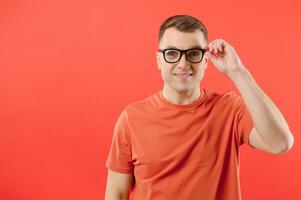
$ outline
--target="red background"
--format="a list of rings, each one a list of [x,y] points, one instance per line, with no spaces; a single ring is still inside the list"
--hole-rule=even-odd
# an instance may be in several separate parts
[[[300,137],[301,124],[299,119],[301,98],[300,91],[301,76],[300,55],[300,38],[301,2],[296,0],[276,1],[184,1],[112,1],[90,0],[81,1],[61,0],[36,1],[32,0],[1,0],[0,5],[0,187],[0,200],[23,200],[104,199],[107,171],[104,164],[110,147],[113,127],[120,112],[127,104],[146,97],[162,87],[162,80],[156,66],[155,52],[157,48],[157,37],[160,24],[169,16],[177,14],[187,14],[195,16],[204,22],[208,29],[210,41],[217,38],[223,38],[235,47],[242,60],[257,82],[273,100],[286,118],[295,137],[295,144],[292,150],[282,155],[274,155],[255,150],[244,144],[241,149],[241,179],[243,199],[265,200],[270,199],[301,199],[301,192],[299,184],[301,176]],[[210,64],[201,86],[221,92],[231,89],[237,91],[233,83]]]

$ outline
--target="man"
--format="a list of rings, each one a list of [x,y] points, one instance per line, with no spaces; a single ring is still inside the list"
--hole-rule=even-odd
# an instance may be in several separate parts
[[[122,112],[115,126],[111,148],[105,165],[109,168],[106,193],[106,200],[132,199],[137,200],[214,200],[221,199],[232,200],[241,199],[239,179],[239,146],[246,142],[252,147],[273,154],[279,154],[287,151],[292,147],[294,139],[285,120],[280,112],[270,99],[259,87],[248,70],[242,62],[235,50],[229,43],[222,39],[217,39],[208,43],[207,31],[202,22],[192,16],[182,15],[177,15],[167,19],[160,27],[159,38],[159,50],[157,54],[157,64],[164,82],[163,88],[159,91],[142,100],[128,105]],[[219,71],[231,79],[240,92],[241,97],[231,91],[220,94],[200,87],[209,59]]]

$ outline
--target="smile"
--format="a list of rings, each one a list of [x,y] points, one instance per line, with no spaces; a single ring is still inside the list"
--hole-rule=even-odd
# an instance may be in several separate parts
[[[185,80],[183,81],[190,80],[191,79],[193,74],[191,73],[187,74],[189,73],[184,73],[186,74],[174,74],[172,75],[178,79],[183,80],[181,81]]]
[[[174,74],[172,75],[179,76],[184,76],[189,77],[187,76],[192,76],[192,73],[188,74]]]

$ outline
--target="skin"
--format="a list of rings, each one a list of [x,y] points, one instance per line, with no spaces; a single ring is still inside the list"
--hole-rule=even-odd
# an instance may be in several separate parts
[[[178,63],[170,64],[164,61],[162,53],[157,53],[157,64],[161,74],[164,84],[162,91],[162,95],[169,101],[176,104],[188,104],[196,100],[200,94],[200,82],[203,80],[209,59],[213,64],[217,70],[229,78],[235,85],[238,89],[251,115],[254,125],[249,138],[249,144],[256,148],[269,153],[278,154],[288,151],[293,145],[294,138],[290,131],[289,127],[283,116],[277,107],[258,85],[239,57],[234,48],[229,43],[222,39],[216,39],[208,43],[204,38],[202,32],[198,31],[191,33],[185,33],[178,31],[174,28],[170,28],[166,30],[160,43],[159,48],[164,49],[171,45],[179,49],[189,49],[196,45],[208,49],[201,63],[195,64],[188,63],[184,55]],[[128,195],[133,178],[133,174],[123,174],[109,170],[105,200],[128,199]],[[193,76],[186,80],[180,79],[172,74],[192,72]]]
[[[200,82],[203,80],[208,61],[211,61],[217,70],[226,76],[232,81],[239,91],[251,115],[254,125],[249,138],[249,143],[254,147],[269,153],[278,154],[286,152],[293,146],[294,138],[285,119],[277,107],[272,101],[258,85],[249,71],[242,62],[235,49],[229,43],[222,39],[216,39],[208,43],[205,39],[201,31],[197,30],[191,33],[180,32],[176,28],[172,27],[166,30],[159,44],[159,49],[164,49],[170,46],[180,49],[188,49],[198,45],[207,50],[201,63],[193,64],[186,60],[184,55],[179,62],[172,64],[165,62],[162,53],[157,52],[157,65],[162,77],[164,84],[162,91],[162,95],[169,101],[175,104],[189,104],[196,100],[200,94]],[[189,73],[191,72],[194,74],[188,79],[181,79],[173,74]]]
[[[164,82],[162,93],[165,98],[171,102],[177,104],[188,104],[192,102],[198,98],[200,94],[200,88],[199,84],[203,78],[207,67],[208,61],[208,57],[205,55],[201,63],[191,63],[187,61],[185,56],[183,55],[178,63],[172,64],[165,62],[164,58],[162,53],[157,52],[157,64],[158,68],[161,72],[161,75]],[[172,27],[167,29],[164,34],[159,45],[159,49],[164,49],[171,46],[175,47],[179,49],[188,49],[193,47],[197,45],[203,48],[207,46],[207,42],[204,37],[202,32],[200,30],[190,33],[181,32]],[[194,74],[187,80],[182,80],[173,74],[189,73],[187,72],[191,72]]]

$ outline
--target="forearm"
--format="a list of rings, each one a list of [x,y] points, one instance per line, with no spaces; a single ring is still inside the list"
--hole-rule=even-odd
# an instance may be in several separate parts
[[[240,72],[230,76],[229,77],[234,83],[238,89],[249,111],[257,131],[260,135],[265,144],[271,147],[279,148],[284,146],[289,149],[293,143],[293,137],[289,129],[289,127],[286,121],[281,113],[274,103],[271,100],[257,84],[248,70],[245,68]]]

